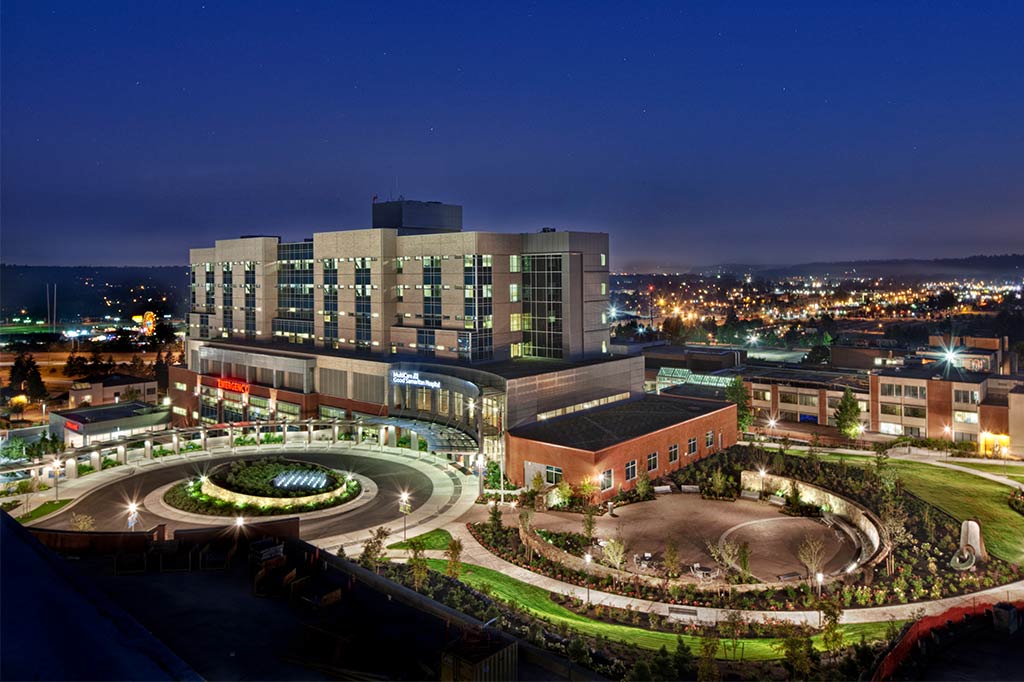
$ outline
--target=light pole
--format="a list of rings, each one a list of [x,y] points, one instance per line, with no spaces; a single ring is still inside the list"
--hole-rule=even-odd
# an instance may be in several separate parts
[[[772,439],[774,438],[774,430],[777,424],[777,420],[773,417],[768,419],[769,434],[769,438]]]
[[[822,593],[823,577],[824,577],[822,572],[816,572],[816,578],[818,590],[818,595],[819,601]]]
[[[586,578],[587,600],[587,604],[589,608],[590,602],[590,565],[592,560],[592,556],[590,553],[586,553],[584,557],[586,569]]]
[[[55,496],[55,501],[59,501],[59,481],[61,470],[61,461],[59,457],[55,457],[53,463],[54,482]]]
[[[407,541],[407,518],[411,510],[410,496],[408,492],[402,492],[399,499],[399,510],[403,515],[403,541]]]
[[[765,488],[765,483],[766,469],[762,467],[759,470],[759,474],[761,486],[761,491],[760,489],[762,499],[764,498]]]
[[[944,425],[943,430],[944,435],[946,440],[945,447],[947,458],[947,463],[949,458],[952,447],[951,428],[949,425]]]
[[[139,523],[139,516],[137,504],[135,502],[131,502],[128,506],[127,526],[130,531],[134,531],[135,526]]]

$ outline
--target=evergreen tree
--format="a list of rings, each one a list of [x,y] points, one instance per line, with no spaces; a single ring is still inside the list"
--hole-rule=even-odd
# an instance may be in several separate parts
[[[741,376],[737,375],[726,388],[726,399],[736,404],[737,408],[737,422],[739,430],[743,432],[748,430],[753,421],[753,414],[751,408],[749,394]]]
[[[859,405],[851,389],[847,387],[834,412],[837,427],[845,436],[851,440],[855,439],[861,434],[860,421],[860,410]]]
[[[694,664],[694,658],[692,652],[682,636],[677,634],[677,645],[673,656],[677,677],[677,679],[689,678],[693,672]]]
[[[35,401],[45,399],[48,395],[45,385],[42,379],[38,368],[32,360],[32,366],[27,375],[25,383],[26,387],[26,392],[29,398]]]
[[[166,391],[169,384],[169,380],[168,363],[161,352],[158,352],[157,358],[154,362],[154,374],[158,385],[158,389],[162,391]],[[170,354],[168,352],[168,360]]]
[[[13,391],[21,391],[25,383],[32,368],[37,367],[32,355],[27,354],[23,351],[19,351],[14,360],[9,375],[9,385]]]

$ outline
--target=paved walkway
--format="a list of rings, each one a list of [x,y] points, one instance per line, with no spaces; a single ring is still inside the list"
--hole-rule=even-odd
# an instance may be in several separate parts
[[[1024,580],[1014,583],[967,595],[926,602],[844,610],[842,623],[864,623],[914,619],[922,615],[935,615],[954,607],[985,601],[1006,599],[1017,600],[1024,599]],[[583,599],[587,598],[587,588],[568,583],[535,573],[497,557],[477,542],[462,522],[448,524],[445,529],[463,542],[463,563],[482,566],[519,580],[553,592]],[[657,613],[667,618],[670,614],[669,604],[608,593],[591,588],[589,595],[592,603]],[[819,611],[740,611],[750,621],[760,621],[766,618],[819,625]],[[715,623],[725,618],[731,609],[684,606],[675,606],[675,608],[696,610],[696,616],[674,616],[692,622]],[[393,550],[388,553],[398,559],[408,555],[405,550]],[[442,552],[427,552],[431,558],[443,558]]]

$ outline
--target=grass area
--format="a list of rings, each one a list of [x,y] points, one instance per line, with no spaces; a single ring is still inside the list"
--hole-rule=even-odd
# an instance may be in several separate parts
[[[926,463],[905,461],[890,458],[887,463],[899,472],[901,478],[909,491],[961,521],[974,518],[980,520],[987,550],[998,558],[1017,564],[1024,563],[1024,518],[1007,505],[1010,487],[965,472],[961,472]],[[820,454],[822,461],[837,462],[844,458],[849,466],[872,464],[874,456],[860,456]],[[997,467],[996,473],[1002,474],[1002,465],[996,464],[958,462],[955,458],[949,462],[983,471],[990,471],[989,467]],[[803,457],[807,453],[797,453]]]
[[[987,550],[997,557],[1018,564],[1024,563],[1024,518],[1008,506],[1007,500],[1010,493],[1010,487],[970,474],[922,463],[890,460],[890,464],[899,471],[902,480],[908,490],[959,520],[977,518],[980,522]]]
[[[1004,476],[1017,482],[1024,483],[1024,467],[1018,466],[1005,466],[1005,473],[1003,464],[989,463],[963,462],[952,457],[948,463],[959,466],[997,475]]]
[[[23,523],[32,521],[47,515],[63,507],[72,501],[71,499],[63,499],[56,501],[49,501],[45,502],[28,513],[21,516],[17,517],[18,521]]]
[[[387,549],[408,549],[412,540],[421,540],[424,544],[424,549],[429,550],[446,550],[452,538],[451,534],[447,530],[441,529],[435,529],[416,536],[408,541],[402,541],[388,545]]]
[[[581,633],[592,636],[602,635],[614,640],[656,651],[663,645],[672,652],[676,645],[676,634],[672,633],[652,631],[634,627],[597,621],[573,612],[551,601],[548,591],[515,579],[497,571],[475,565],[463,564],[462,580],[475,588],[487,588],[491,595],[503,601],[510,602],[536,615],[557,624],[563,624]],[[743,640],[744,660],[770,660],[780,658],[772,645],[779,640],[769,638]],[[843,626],[847,642],[859,641],[862,634],[869,641],[885,638],[888,626],[887,622],[855,624]],[[443,572],[448,562],[428,559],[428,563],[432,569]],[[683,640],[696,652],[699,641],[698,637],[684,635]],[[724,644],[718,653],[720,658],[727,659]],[[821,648],[820,637],[813,637],[816,648]]]

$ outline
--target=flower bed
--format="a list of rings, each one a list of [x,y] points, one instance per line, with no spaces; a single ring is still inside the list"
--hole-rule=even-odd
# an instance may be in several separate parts
[[[1008,503],[1011,508],[1024,516],[1024,491],[1016,488],[1009,497]]]
[[[336,472],[318,465],[275,458],[253,462],[243,460],[218,467],[209,477],[181,483],[170,488],[164,497],[164,502],[181,511],[216,516],[258,515],[263,516],[303,513],[339,506],[357,497],[361,490],[359,482],[352,478],[343,478]],[[319,474],[327,482],[312,495],[311,489],[300,487],[285,488],[274,485],[274,480],[281,475],[297,472]]]

